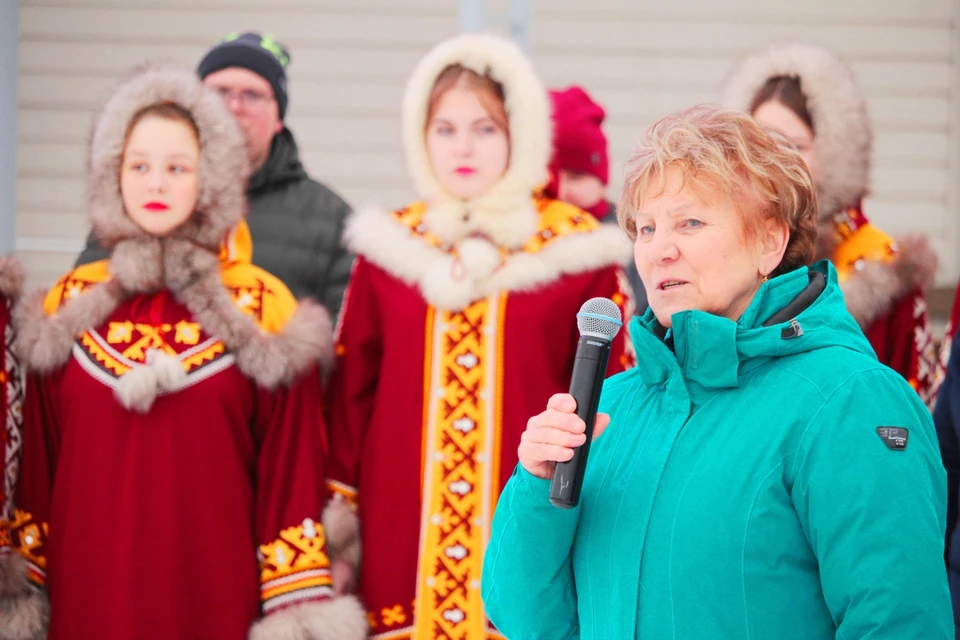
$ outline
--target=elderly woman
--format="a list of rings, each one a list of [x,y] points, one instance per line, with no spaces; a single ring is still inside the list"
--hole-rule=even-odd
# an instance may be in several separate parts
[[[815,188],[801,156],[785,138],[761,128],[744,113],[699,106],[651,126],[627,167],[618,218],[635,242],[635,257],[652,308],[630,326],[639,365],[606,381],[591,454],[579,507],[562,511],[548,502],[550,479],[556,462],[567,460],[586,437],[571,395],[554,395],[543,412],[530,419],[518,450],[520,463],[500,499],[485,560],[482,593],[490,618],[508,638],[726,639],[953,638],[953,624],[943,560],[945,481],[930,416],[903,378],[879,362],[843,302],[834,268],[826,261],[809,266],[818,236]]]

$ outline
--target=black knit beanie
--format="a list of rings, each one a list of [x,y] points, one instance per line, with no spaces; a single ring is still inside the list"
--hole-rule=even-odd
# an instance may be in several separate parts
[[[277,101],[280,120],[284,119],[288,103],[287,79],[285,69],[290,61],[290,55],[285,47],[273,39],[270,34],[263,35],[253,32],[230,34],[210,49],[200,61],[197,72],[201,80],[214,72],[231,67],[239,67],[247,69],[261,76],[270,83]]]

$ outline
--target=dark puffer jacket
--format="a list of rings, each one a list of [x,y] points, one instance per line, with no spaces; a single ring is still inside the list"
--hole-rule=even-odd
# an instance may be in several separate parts
[[[350,273],[353,256],[340,245],[344,222],[351,209],[347,203],[327,187],[309,177],[301,164],[296,143],[291,132],[285,128],[274,139],[270,155],[264,165],[251,177],[247,190],[249,209],[247,220],[253,240],[253,263],[279,278],[297,298],[311,298],[325,305],[334,317],[338,313]],[[108,254],[91,233],[76,265],[84,264],[107,258]]]

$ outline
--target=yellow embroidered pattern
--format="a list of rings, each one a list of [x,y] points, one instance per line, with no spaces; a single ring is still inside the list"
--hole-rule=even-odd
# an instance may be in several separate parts
[[[332,596],[332,584],[329,559],[325,546],[325,536],[321,526],[308,518],[299,525],[286,528],[281,531],[278,539],[260,546],[260,567],[261,599],[265,613],[279,607],[306,600],[327,598]]]
[[[493,423],[492,370],[488,355],[491,340],[495,340],[486,324],[497,317],[488,300],[482,300],[459,312],[437,311],[437,328],[434,338],[440,345],[433,356],[440,362],[429,388],[438,390],[432,402],[427,428],[424,488],[424,517],[418,566],[417,602],[413,624],[417,638],[485,638],[487,624],[479,591],[483,553],[488,537],[487,522],[492,515],[491,492],[494,447],[489,439],[500,430]],[[397,616],[383,615],[385,625],[400,624]]]
[[[13,520],[1,528],[7,530],[4,536],[8,541],[10,546],[22,556],[27,563],[28,577],[33,583],[44,586],[46,578],[46,554],[45,547],[49,530],[48,523],[37,521],[31,513],[18,509],[14,509]]]

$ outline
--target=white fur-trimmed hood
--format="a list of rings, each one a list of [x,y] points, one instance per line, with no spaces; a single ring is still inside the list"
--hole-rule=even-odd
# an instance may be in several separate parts
[[[547,93],[526,55],[512,42],[498,36],[483,34],[464,34],[440,43],[421,60],[408,82],[404,98],[402,125],[407,165],[420,196],[432,205],[425,219],[432,231],[448,243],[455,243],[468,234],[467,224],[479,227],[497,243],[512,249],[522,247],[537,230],[537,214],[531,202],[531,192],[545,184],[552,145],[551,111]],[[429,97],[440,74],[448,67],[459,64],[479,74],[488,76],[502,85],[510,130],[510,156],[509,167],[501,180],[479,197],[469,201],[461,201],[445,190],[436,179],[427,154],[424,135]]]
[[[865,97],[850,67],[831,51],[821,46],[793,43],[775,46],[744,59],[727,80],[723,91],[722,102],[726,106],[742,110],[748,109],[757,93],[768,80],[777,76],[795,77],[799,79],[815,129],[815,145],[820,166],[820,175],[817,182],[821,221],[830,219],[843,208],[857,205],[864,196],[869,186],[873,134]]]

